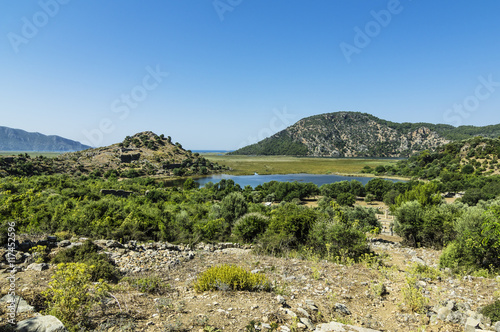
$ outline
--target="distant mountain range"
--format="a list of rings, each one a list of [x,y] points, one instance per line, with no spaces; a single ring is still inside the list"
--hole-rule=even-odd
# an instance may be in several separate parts
[[[500,124],[481,127],[469,126],[456,127],[443,124],[417,123],[397,123],[381,119],[369,114],[357,112],[335,112],[303,118],[291,126],[257,143],[242,148],[230,153],[237,155],[286,155],[332,157],[405,157],[427,149],[432,150],[444,144],[477,136],[495,138],[500,136]]]
[[[0,126],[0,151],[36,151],[65,152],[85,150],[91,148],[91,147],[78,142],[54,135],[44,135],[40,133],[27,132],[23,130]]]

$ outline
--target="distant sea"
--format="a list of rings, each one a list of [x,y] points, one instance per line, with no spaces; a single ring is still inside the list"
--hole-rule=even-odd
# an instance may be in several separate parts
[[[193,153],[208,154],[208,153],[213,154],[222,154],[220,155],[230,152],[234,150],[192,150]]]

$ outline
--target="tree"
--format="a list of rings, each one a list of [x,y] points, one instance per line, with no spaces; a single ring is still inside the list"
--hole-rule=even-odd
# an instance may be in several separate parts
[[[395,204],[396,197],[400,195],[400,192],[394,189],[392,189],[384,195],[383,200],[385,204],[389,206]]]
[[[337,203],[343,206],[353,206],[356,200],[355,196],[353,194],[349,193],[342,193],[337,196]]]
[[[409,201],[404,203],[396,210],[394,214],[396,218],[394,224],[394,230],[397,234],[401,236],[408,245],[416,247],[418,245],[419,239],[418,234],[424,222],[424,211],[421,204],[417,201]]]
[[[239,192],[233,192],[224,197],[221,202],[220,209],[221,216],[225,219],[225,221],[232,225],[236,219],[242,216],[246,213],[248,209],[248,205],[246,201],[244,196]]]
[[[382,201],[385,194],[387,192],[393,187],[393,182],[379,178],[375,178],[373,179],[372,179],[366,184],[365,189],[367,193],[372,194],[375,196],[376,200],[381,201]]]
[[[189,178],[184,182],[183,186],[184,190],[188,190],[195,189],[197,185],[196,185],[195,181],[191,178]]]
[[[400,207],[403,203],[411,201],[417,201],[424,207],[432,205],[438,205],[443,201],[438,185],[435,181],[423,184],[419,184],[411,189],[400,195],[395,199],[395,207]]]
[[[464,166],[463,166],[461,170],[461,173],[464,174],[470,174],[474,173],[474,166],[470,165],[472,164],[468,164]]]

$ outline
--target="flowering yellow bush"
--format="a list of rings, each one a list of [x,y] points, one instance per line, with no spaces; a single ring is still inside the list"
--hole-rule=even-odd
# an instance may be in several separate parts
[[[37,245],[37,246],[30,248],[29,252],[33,255],[33,259],[34,258],[36,263],[44,263],[47,257],[47,246]]]
[[[56,316],[65,324],[68,329],[75,329],[79,322],[85,319],[91,307],[106,295],[110,285],[101,280],[95,284],[91,283],[91,273],[95,266],[89,266],[83,263],[63,263],[58,264],[56,273],[52,277],[53,280],[49,283],[49,289],[43,293],[48,299],[48,314]]]

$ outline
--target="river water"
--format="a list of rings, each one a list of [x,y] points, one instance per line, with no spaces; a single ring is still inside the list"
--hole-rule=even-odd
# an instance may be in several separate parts
[[[374,177],[345,176],[326,174],[309,174],[302,173],[298,174],[284,174],[262,175],[254,174],[256,175],[239,175],[241,176],[222,174],[214,175],[206,177],[194,179],[197,184],[202,187],[209,182],[217,183],[223,179],[231,179],[242,187],[249,185],[253,188],[264,183],[272,181],[287,182],[292,182],[297,181],[306,183],[310,182],[320,186],[324,184],[332,183],[347,180],[347,181],[354,180],[358,180],[364,185]],[[398,182],[403,180],[391,179],[387,179],[394,182]]]

